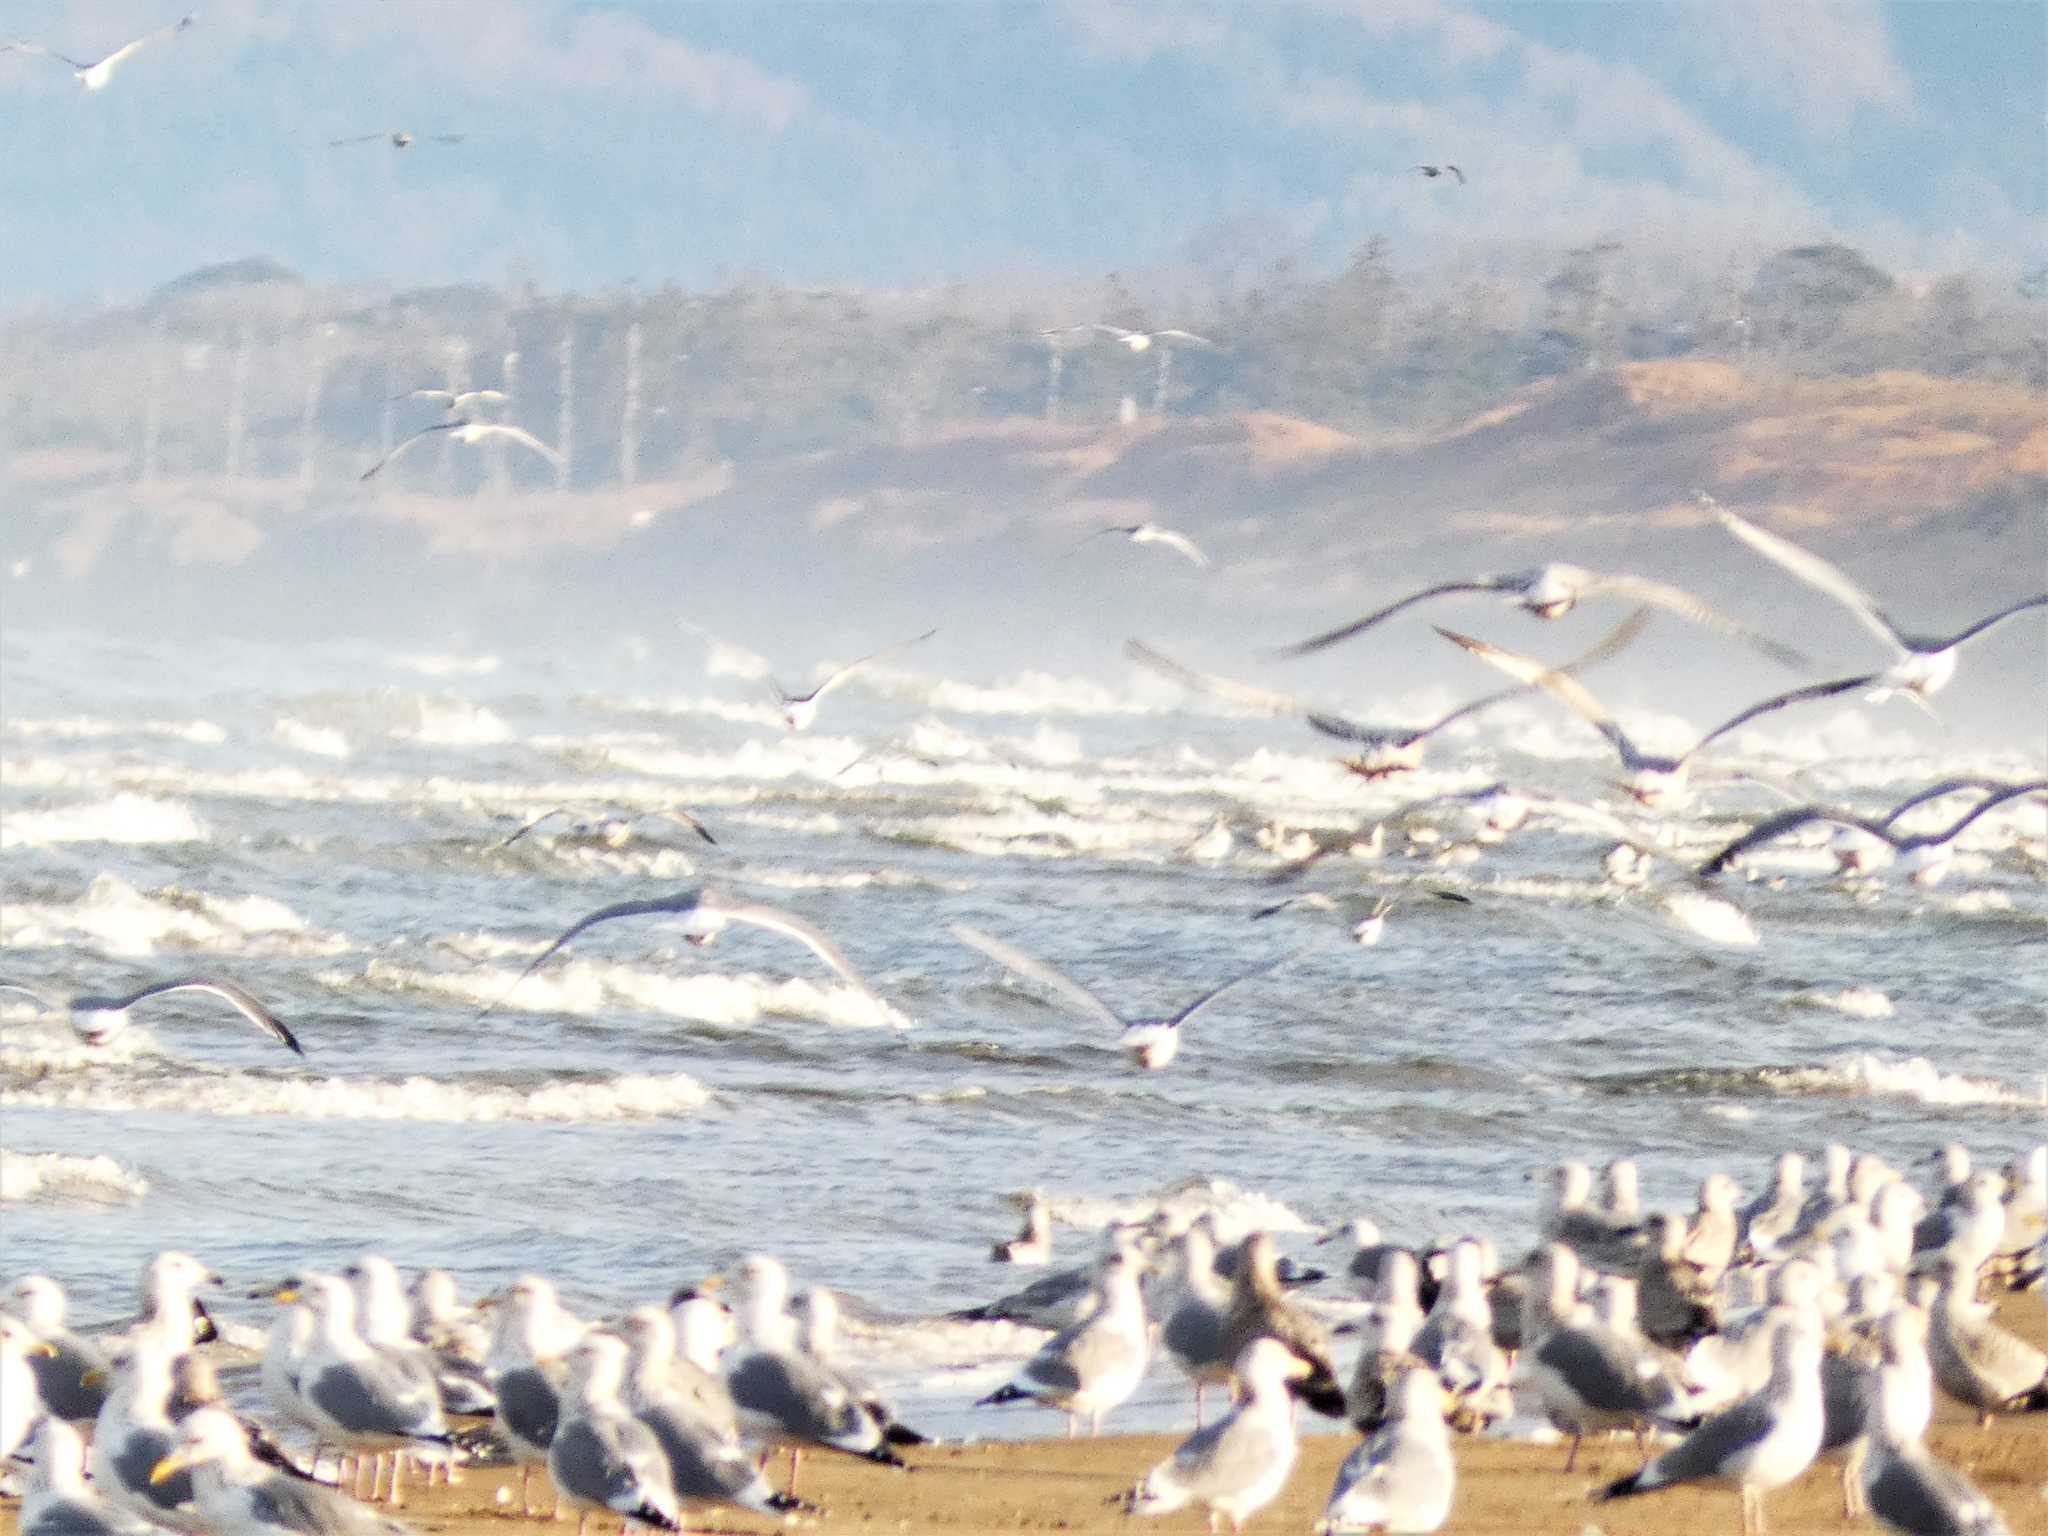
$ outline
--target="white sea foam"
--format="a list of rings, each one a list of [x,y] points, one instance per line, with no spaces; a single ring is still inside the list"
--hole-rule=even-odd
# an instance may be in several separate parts
[[[122,791],[107,799],[47,808],[11,811],[0,824],[0,848],[80,842],[100,842],[135,845],[207,841],[210,831],[187,804]]]
[[[1844,1054],[1817,1066],[1768,1069],[1764,1080],[1779,1091],[1798,1093],[1837,1093],[1903,1098],[1940,1105],[2028,1105],[2047,1102],[2040,1093],[2024,1091],[1998,1079],[1944,1072],[1924,1057],[1889,1058],[1868,1052]]]
[[[1853,1017],[1871,1019],[1892,1017],[1897,1012],[1893,1002],[1882,990],[1864,985],[1851,985],[1834,992],[1809,988],[1793,994],[1786,1000],[1790,1006],[1835,1011]]]
[[[592,959],[573,959],[548,967],[513,986],[519,970],[491,966],[461,973],[430,971],[380,959],[371,961],[360,978],[381,989],[402,993],[424,993],[511,1012],[593,1015],[625,1005],[673,1017],[724,1025],[748,1025],[766,1018],[794,1018],[852,1028],[893,1027],[903,1021],[895,1009],[849,986],[817,984],[801,978],[774,982],[753,974],[674,974]],[[345,988],[354,979],[335,971],[319,978],[325,983]]]
[[[226,740],[226,731],[214,722],[202,719],[186,721],[149,720],[127,721],[90,717],[75,716],[49,719],[11,718],[4,723],[4,733],[31,739],[70,740],[100,740],[117,737],[142,736],[184,741],[196,745],[218,745]]]
[[[512,730],[502,719],[488,708],[460,698],[417,698],[414,718],[394,726],[391,733],[395,738],[442,746],[494,745],[512,739]]]
[[[501,660],[497,655],[466,656],[432,653],[402,654],[387,657],[387,666],[429,677],[468,677],[493,675],[500,669]]]
[[[402,1079],[283,1077],[232,1071],[209,1077],[135,1083],[96,1076],[81,1082],[53,1076],[0,1091],[0,1104],[117,1113],[182,1113],[215,1116],[274,1116],[298,1119],[482,1123],[511,1122],[578,1123],[659,1118],[690,1113],[709,1103],[711,1092],[699,1081],[683,1073],[614,1075],[583,1081],[554,1081],[528,1088],[414,1077]]]
[[[109,871],[96,876],[81,899],[71,902],[10,902],[0,908],[0,940],[10,947],[40,947],[84,941],[109,955],[135,956],[153,953],[160,945],[192,949],[320,954],[341,952],[351,946],[346,937],[313,933],[303,919],[279,901],[264,896],[222,897],[170,888],[144,893]]]
[[[91,1045],[82,1040],[61,1015],[48,1013],[27,1002],[10,1001],[0,1007],[0,1021],[6,1024],[5,1034],[0,1036],[0,1069],[36,1075],[110,1065],[119,1065],[162,1056],[164,1051],[148,1028],[132,1020],[103,1045]]]
[[[0,1204],[47,1203],[128,1204],[144,1199],[149,1189],[148,1180],[107,1156],[83,1156],[60,1153],[27,1153],[0,1148]]]
[[[278,744],[292,750],[340,760],[351,755],[351,746],[345,733],[339,728],[309,724],[294,717],[281,717],[274,724],[272,736]]]
[[[1045,1196],[1053,1220],[1064,1225],[1097,1230],[1118,1222],[1138,1222],[1162,1212],[1184,1227],[1204,1215],[1211,1216],[1221,1240],[1231,1243],[1252,1230],[1279,1232],[1311,1232],[1319,1229],[1277,1197],[1245,1188],[1226,1178],[1197,1176],[1148,1194],[1111,1196],[1047,1191]]]

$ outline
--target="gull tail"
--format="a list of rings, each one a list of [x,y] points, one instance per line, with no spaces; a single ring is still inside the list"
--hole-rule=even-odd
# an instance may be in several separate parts
[[[865,1451],[858,1453],[862,1458],[878,1464],[892,1467],[908,1469],[908,1464],[885,1442]]]
[[[1033,1395],[1011,1384],[1002,1387],[976,1402],[974,1406],[986,1406],[1033,1399]]]
[[[684,1529],[677,1520],[648,1503],[643,1502],[638,1508],[623,1512],[628,1519],[647,1525],[672,1532],[680,1532]]]
[[[776,1492],[768,1495],[764,1501],[769,1509],[786,1514],[811,1514],[820,1515],[824,1513],[822,1507],[784,1493]]]
[[[884,1437],[887,1444],[894,1446],[924,1445],[932,1443],[930,1438],[901,1423],[891,1422],[884,1427]]]

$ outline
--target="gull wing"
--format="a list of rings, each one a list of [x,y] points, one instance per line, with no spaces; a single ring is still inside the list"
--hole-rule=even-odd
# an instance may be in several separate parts
[[[503,850],[520,840],[543,823],[557,816],[569,814],[570,808],[566,806],[557,806],[527,821],[511,834],[495,844],[487,851],[494,852]]]
[[[2048,606],[2048,592],[2021,600],[1977,621],[1958,633],[1944,640],[1920,643],[1920,647],[1934,651],[1945,651],[1961,644],[1991,628],[2006,618],[2035,607]]]
[[[1283,955],[1209,989],[1167,1021],[1169,1028],[1187,1024],[1198,1013],[1242,983],[1271,972],[1293,956]]]
[[[1181,554],[1198,566],[1208,567],[1211,561],[1202,550],[1188,537],[1174,530],[1160,527],[1153,527],[1133,536],[1141,541],[1161,543]]]
[[[1101,322],[1089,322],[1082,326],[1074,327],[1074,329],[1087,329],[1120,340],[1127,339],[1139,333],[1124,328]]]
[[[1699,867],[1698,875],[1703,879],[1721,873],[1743,854],[1754,848],[1775,840],[1807,824],[1818,821],[1856,828],[1898,846],[1898,839],[1882,825],[1848,813],[1810,805],[1795,808],[1765,819],[1750,830],[1725,846]]]
[[[2048,779],[2009,786],[1989,796],[1945,829],[1939,832],[1900,839],[1885,831],[1879,832],[1899,848],[1938,845],[1952,840],[1977,819],[1995,807],[2009,800],[2048,791]]]
[[[1638,608],[1631,611],[1611,633],[1585,652],[1555,669],[1558,674],[1569,677],[1588,667],[1609,659],[1634,642],[1649,622],[1650,614],[1648,608]],[[1456,709],[1419,731],[1403,739],[1403,744],[1422,740],[1460,719],[1483,711],[1527,691],[1531,685],[1527,684],[1481,697]]]
[[[1625,574],[1596,574],[1585,588],[1586,594],[1604,593],[1665,609],[1699,625],[1737,637],[1787,666],[1809,665],[1811,660],[1798,650],[1782,644],[1725,615],[1683,589],[1665,583]]]
[[[1120,1031],[1126,1026],[1126,1021],[1093,992],[1054,966],[968,925],[955,923],[950,930],[958,940],[1025,978],[1041,985],[1075,1010]]]
[[[1677,761],[1683,762],[1716,739],[1754,718],[1794,704],[1835,696],[1869,685],[1877,680],[1876,675],[1870,674],[1807,685],[1773,696],[1749,707],[1717,726],[1697,740]]]
[[[1288,658],[1306,655],[1338,643],[1364,631],[1411,606],[1438,596],[1455,593],[1511,590],[1514,583],[1501,577],[1484,577],[1471,580],[1442,583],[1415,593],[1352,622],[1282,648],[1272,654],[1277,658]]]
[[[1966,776],[1941,780],[1917,792],[1892,808],[1881,820],[1881,825],[1890,826],[1906,813],[1920,805],[1964,790],[1977,789],[1992,792],[2002,791],[2011,787],[2007,781],[1981,777]]]
[[[47,1011],[54,1012],[67,1012],[69,1005],[63,998],[40,989],[16,983],[0,982],[0,991],[10,992],[33,999]]]
[[[780,909],[758,904],[732,904],[708,899],[701,903],[708,911],[715,911],[731,922],[743,923],[794,938],[806,946],[849,984],[879,1000],[880,995],[837,946],[820,931],[796,916]]]
[[[381,131],[369,134],[333,139],[329,141],[329,147],[340,147],[356,145],[385,139],[387,135]],[[408,395],[394,398],[407,398],[432,394],[445,394],[445,391],[413,391]]]
[[[690,889],[663,897],[615,903],[588,914],[558,936],[528,965],[498,999],[486,1007],[477,1017],[482,1018],[499,1007],[517,986],[573,939],[596,925],[619,918],[642,915],[686,913],[698,907],[702,894],[699,889]]]
[[[1849,609],[1866,628],[1901,654],[1906,650],[1900,631],[1878,608],[1874,599],[1832,563],[1737,516],[1723,508],[1716,508],[1714,513],[1725,529],[1803,582],[1831,597]]]
[[[294,1052],[303,1056],[304,1050],[288,1027],[251,993],[232,981],[222,978],[193,977],[154,983],[119,998],[83,997],[73,1000],[73,1011],[124,1011],[139,1002],[154,996],[182,990],[198,990],[218,996],[233,1005],[244,1017]]]
[[[1349,724],[1337,717],[1320,714],[1298,699],[1237,683],[1217,675],[1198,671],[1175,661],[1133,637],[1124,645],[1124,654],[1130,659],[1191,690],[1207,694],[1256,712],[1274,716],[1301,714],[1320,730],[1333,735],[1348,735]]]
[[[1213,340],[1181,329],[1170,328],[1151,333],[1154,339],[1172,339],[1214,349],[1219,348],[1219,344]]]
[[[451,422],[432,425],[422,429],[398,444],[386,455],[374,464],[359,477],[359,481],[367,481],[389,463],[395,460],[412,447],[430,435],[450,431],[464,423]]]
[[[1444,169],[1455,176],[1460,185],[1467,185],[1467,177],[1460,167],[1455,164],[1446,163]]]
[[[805,698],[821,698],[861,668],[881,658],[932,638],[938,631],[936,627],[910,639],[896,643],[866,655],[834,671]],[[789,698],[788,702],[803,702]]]
[[[562,467],[566,461],[560,453],[526,430],[514,425],[499,423],[480,423],[484,436],[509,438],[541,454],[557,467]]]
[[[1434,625],[1440,635],[1527,685],[1539,687],[1585,719],[1615,746],[1625,765],[1633,766],[1641,756],[1605,709],[1576,678],[1538,660]]]
[[[659,817],[692,830],[707,844],[717,847],[717,839],[701,820],[688,811],[671,809],[659,809],[643,813],[635,820],[650,817]]]

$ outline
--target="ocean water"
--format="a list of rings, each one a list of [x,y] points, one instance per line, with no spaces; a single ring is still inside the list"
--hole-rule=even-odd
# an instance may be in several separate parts
[[[1511,1251],[1533,1233],[1538,1189],[1524,1175],[1562,1156],[1639,1158],[1648,1203],[1687,1207],[1704,1172],[1725,1167],[1754,1191],[1777,1150],[1841,1140],[1908,1164],[1954,1138],[1998,1164],[2048,1135],[2048,830],[2039,804],[2013,803],[1975,822],[1941,884],[1836,880],[1815,835],[1776,848],[1705,896],[1674,873],[1781,801],[1752,780],[1706,785],[1692,809],[1634,825],[1674,854],[1639,891],[1603,879],[1599,830],[1545,815],[1494,847],[1455,804],[1424,812],[1373,861],[1334,856],[1291,886],[1270,883],[1289,839],[1499,779],[1597,801],[1614,765],[1599,739],[1541,699],[1520,700],[1436,739],[1424,771],[1368,784],[1299,722],[1241,715],[1111,662],[1094,675],[954,676],[912,651],[832,692],[812,731],[786,732],[746,653],[687,635],[671,650],[436,655],[364,644],[282,648],[8,632],[0,643],[0,981],[100,993],[194,971],[232,975],[270,1002],[306,1045],[300,1061],[200,994],[160,998],[97,1050],[23,999],[0,996],[0,1260],[61,1277],[85,1320],[132,1311],[137,1270],[160,1247],[192,1250],[231,1281],[221,1312],[262,1324],[237,1290],[368,1250],[454,1269],[472,1293],[535,1269],[593,1314],[660,1297],[758,1248],[857,1300],[853,1357],[953,1432],[1053,1429],[1054,1417],[966,1412],[1036,1340],[1028,1330],[913,1321],[991,1298],[1031,1277],[987,1262],[987,1243],[1014,1228],[1009,1191],[1051,1195],[1061,1260],[1086,1257],[1107,1222],[1169,1200],[1305,1251],[1322,1226],[1364,1212],[1407,1239],[1484,1230]],[[1949,773],[2041,776],[2040,757],[1958,743],[1907,709],[1846,702],[1738,732],[1710,763],[1875,808]],[[545,940],[597,907],[701,883],[795,911],[833,937],[890,1002],[881,1008],[782,937],[736,927],[701,951],[659,916],[602,925],[505,996]],[[1168,1014],[1222,979],[1286,958],[1201,1014],[1168,1072],[1136,1072],[1100,1026],[1055,1007],[947,934],[965,921],[1060,962],[1127,1014]],[[1351,943],[1344,915],[1300,906],[1259,922],[1250,914],[1301,889],[1397,898],[1381,945]],[[716,847],[660,816],[614,824],[592,809],[499,847],[527,819],[566,801],[621,815],[685,807],[713,829]],[[1422,722],[1456,696],[1393,689],[1348,700],[1361,716]],[[1184,1412],[1184,1392],[1159,1368],[1151,1412]]]

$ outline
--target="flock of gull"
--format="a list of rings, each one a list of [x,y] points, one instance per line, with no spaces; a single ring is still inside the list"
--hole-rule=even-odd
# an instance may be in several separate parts
[[[1549,1169],[1534,1248],[1505,1271],[1489,1236],[1404,1246],[1361,1217],[1322,1238],[1339,1249],[1328,1273],[1294,1266],[1264,1230],[1225,1245],[1213,1214],[1112,1224],[1098,1256],[952,1318],[1045,1328],[1043,1345],[978,1406],[1034,1401],[1098,1431],[1163,1357],[1192,1387],[1195,1430],[1122,1499],[1139,1516],[1197,1507],[1235,1529],[1281,1494],[1296,1466],[1301,1409],[1351,1423],[1364,1436],[1339,1468],[1318,1532],[1436,1532],[1456,1506],[1454,1435],[1548,1423],[1570,1436],[1569,1473],[1588,1434],[1632,1434],[1642,1464],[1587,1491],[1602,1501],[1698,1482],[1737,1490],[1745,1533],[1763,1531],[1763,1496],[1839,1456],[1843,1512],[1913,1536],[1996,1536],[2007,1529],[1991,1501],[1923,1441],[1939,1394],[1979,1417],[2048,1411],[2048,1355],[2001,1326],[1983,1292],[2048,1286],[2048,1144],[1998,1172],[1948,1144],[1929,1195],[1880,1158],[1831,1144],[1816,1188],[1799,1153],[1782,1154],[1767,1188],[1747,1204],[1728,1173],[1707,1175],[1692,1212],[1644,1211],[1633,1162],[1609,1163],[1598,1194],[1583,1162]],[[469,1306],[446,1270],[425,1270],[407,1284],[390,1260],[369,1252],[338,1274],[309,1269],[246,1290],[276,1308],[255,1352],[220,1345],[224,1318],[199,1298],[224,1282],[191,1256],[163,1252],[145,1267],[137,1320],[94,1338],[71,1327],[63,1287],[43,1274],[19,1279],[0,1311],[0,1454],[28,1460],[24,1536],[393,1536],[409,1467],[452,1480],[464,1463],[518,1468],[497,1502],[534,1512],[533,1470],[545,1468],[555,1508],[665,1530],[725,1509],[791,1518],[822,1513],[797,1492],[802,1455],[833,1452],[899,1470],[924,1436],[837,1358],[839,1298],[820,1285],[794,1295],[786,1266],[763,1253],[613,1318],[579,1320],[537,1273]],[[1024,1233],[990,1252],[1006,1265],[1050,1266],[1053,1224],[1041,1198],[1029,1199]],[[222,1388],[237,1385],[265,1406],[252,1418]],[[1224,1389],[1229,1406],[1204,1424],[1206,1389]],[[1353,1296],[1314,1298],[1307,1287],[1328,1278]],[[789,1453],[781,1488],[766,1473],[778,1451]]]

